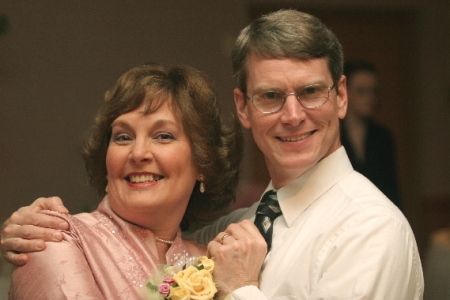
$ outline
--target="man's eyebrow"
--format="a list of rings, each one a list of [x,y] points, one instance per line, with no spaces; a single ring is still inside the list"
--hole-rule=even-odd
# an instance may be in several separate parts
[[[328,84],[324,81],[326,80],[319,79],[321,80],[316,80],[309,82],[305,84],[300,85],[295,88],[295,90],[299,90],[313,86],[327,86],[328,88]],[[274,85],[262,85],[254,89],[254,93],[258,93],[266,91],[279,91],[283,92],[284,89],[281,88]]]

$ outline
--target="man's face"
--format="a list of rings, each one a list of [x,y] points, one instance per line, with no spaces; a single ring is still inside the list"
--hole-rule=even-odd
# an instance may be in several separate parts
[[[335,88],[330,91],[328,100],[321,108],[307,109],[302,106],[294,95],[288,96],[282,108],[275,113],[265,114],[258,111],[239,89],[235,89],[234,96],[239,118],[244,127],[252,130],[254,140],[264,155],[269,172],[275,188],[279,188],[302,175],[323,158],[329,155],[340,147],[339,127],[339,119],[344,118],[347,108],[347,102],[346,79],[343,75],[336,84],[340,90],[338,95]],[[278,59],[268,59],[251,54],[247,63],[248,76],[247,81],[247,95],[251,97],[257,92],[266,91],[279,91],[286,94],[295,93],[306,86],[320,84],[330,87],[334,84],[328,68],[327,58],[320,58],[304,61],[292,58]]]

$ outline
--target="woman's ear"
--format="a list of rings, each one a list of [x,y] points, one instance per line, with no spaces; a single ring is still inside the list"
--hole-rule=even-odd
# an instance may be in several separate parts
[[[238,117],[241,123],[244,128],[249,129],[251,128],[251,123],[250,121],[248,102],[244,94],[240,89],[236,88],[234,90],[234,100]]]

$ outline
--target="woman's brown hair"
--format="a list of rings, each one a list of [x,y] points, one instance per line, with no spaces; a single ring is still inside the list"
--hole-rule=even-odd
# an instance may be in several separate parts
[[[82,152],[90,182],[100,195],[104,197],[107,184],[106,154],[111,136],[111,124],[119,116],[134,110],[144,104],[147,109],[146,113],[151,113],[159,108],[164,102],[169,101],[174,113],[182,123],[185,131],[190,140],[192,146],[194,159],[199,171],[204,176],[205,193],[199,193],[199,181],[194,188],[182,224],[182,229],[187,229],[192,222],[209,221],[221,215],[235,199],[235,189],[238,182],[238,173],[243,151],[242,131],[235,117],[231,126],[226,126],[222,121],[218,100],[212,85],[206,76],[192,67],[181,65],[168,68],[158,64],[145,64],[131,69],[120,77],[115,86],[106,93],[104,101],[95,118],[94,127],[85,144]]]

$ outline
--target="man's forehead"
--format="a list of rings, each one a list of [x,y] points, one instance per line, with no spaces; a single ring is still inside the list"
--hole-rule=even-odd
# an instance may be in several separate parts
[[[328,58],[324,57],[320,58],[315,58],[307,60],[302,60],[295,58],[268,58],[252,55],[247,62],[248,73],[247,80],[247,84],[251,83],[253,84],[255,80],[262,84],[267,80],[270,85],[270,81],[295,79],[304,81],[305,85],[310,84],[327,83],[332,77],[328,64]]]
[[[307,59],[301,59],[293,57],[265,57],[251,53],[249,54],[246,64],[247,68],[247,71],[250,71],[256,67],[263,65],[268,65],[272,64],[273,65],[280,64],[280,65],[284,62],[292,62],[296,64],[299,68],[303,68],[308,67],[314,65],[316,66],[320,65],[330,73],[329,66],[329,61],[328,57],[323,57]]]

